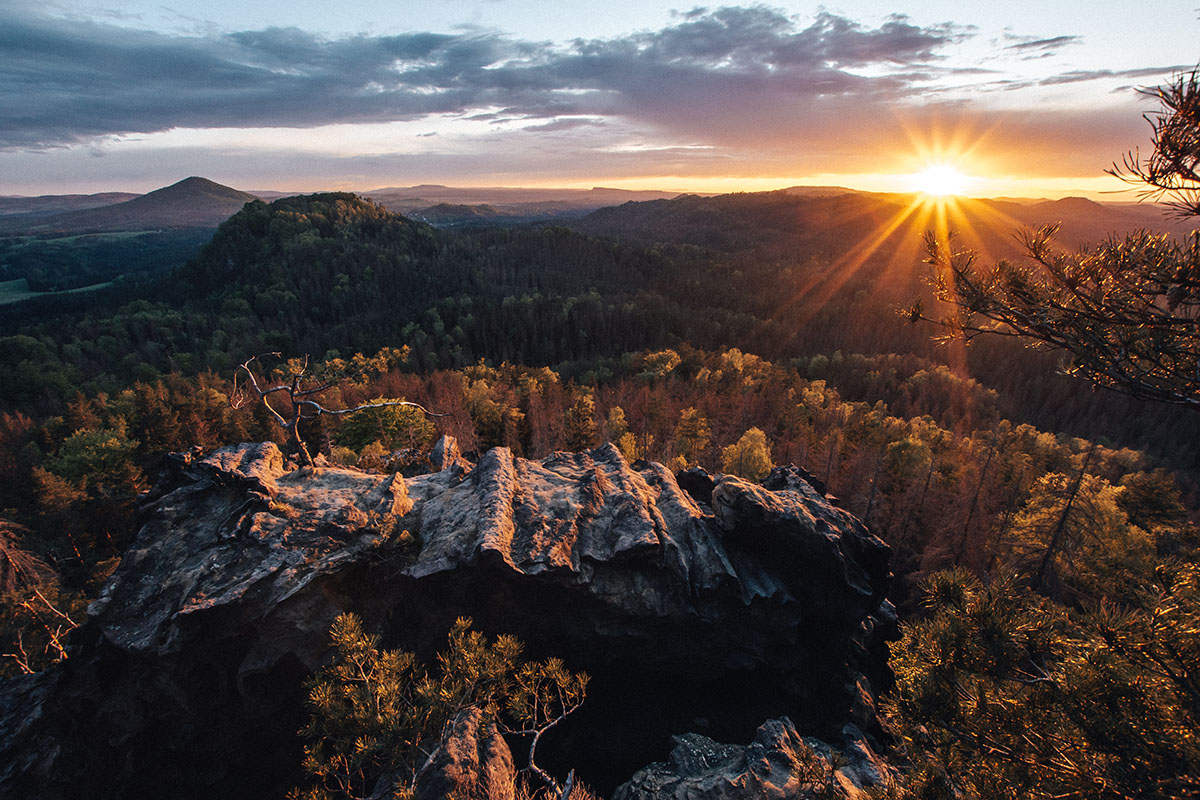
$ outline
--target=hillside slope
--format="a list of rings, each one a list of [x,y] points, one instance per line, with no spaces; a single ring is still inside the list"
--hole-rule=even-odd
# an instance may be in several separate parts
[[[75,232],[94,232],[144,230],[168,228],[214,228],[241,208],[246,203],[255,200],[254,196],[200,177],[190,177],[174,184],[119,203],[52,215],[27,224],[30,229],[38,231]]]

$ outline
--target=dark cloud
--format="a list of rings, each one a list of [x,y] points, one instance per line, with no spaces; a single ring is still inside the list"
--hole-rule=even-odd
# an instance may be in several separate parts
[[[1063,47],[1083,43],[1083,37],[1075,35],[1063,35],[1047,38],[1020,36],[1006,34],[1005,39],[1011,43],[1004,46],[1005,50],[1012,51],[1029,57],[1040,58],[1055,54]]]
[[[1162,82],[1171,76],[1192,69],[1190,65],[1176,65],[1172,66],[1143,68],[1123,70],[1085,70],[1071,71],[1040,80],[1037,85],[1055,85],[1086,82],[1105,79],[1150,79],[1155,83]]]
[[[717,130],[764,115],[794,120],[840,106],[845,100],[902,99],[939,74],[938,53],[971,33],[969,29],[949,24],[921,27],[898,15],[873,28],[825,11],[805,26],[776,9],[754,6],[692,10],[661,30],[610,39],[580,39],[565,45],[523,41],[492,31],[323,38],[292,27],[184,37],[98,23],[0,12],[0,149],[36,149],[89,141],[109,135],[156,132],[174,128],[241,127],[311,127],[325,124],[409,120],[437,114],[494,114],[496,118],[544,120],[551,129],[590,123],[564,121],[616,116],[662,129]]]

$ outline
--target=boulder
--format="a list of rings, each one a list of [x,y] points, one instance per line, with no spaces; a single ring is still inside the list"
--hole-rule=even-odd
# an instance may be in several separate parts
[[[458,468],[464,474],[472,468],[473,464],[463,456],[456,438],[447,434],[442,436],[435,444],[429,455],[429,461],[435,471],[441,471],[452,468]]]
[[[890,769],[874,753],[860,731],[851,727],[846,730],[848,741],[839,749],[814,738],[800,736],[790,719],[784,717],[768,721],[759,727],[751,744],[746,746],[720,744],[703,735],[689,734],[673,737],[673,747],[668,761],[654,763],[640,770],[614,793],[613,800],[819,800],[855,800],[866,796],[866,789],[887,784]]]
[[[143,506],[141,530],[57,669],[0,687],[0,795],[48,798],[149,796],[249,798],[280,795],[299,780],[304,678],[329,657],[327,630],[338,613],[355,611],[384,643],[431,659],[457,616],[470,616],[486,634],[513,633],[524,641],[528,658],[555,656],[592,675],[587,703],[541,742],[538,763],[560,777],[576,766],[582,780],[608,792],[639,767],[667,753],[671,735],[692,729],[730,741],[746,740],[762,720],[787,714],[803,732],[837,740],[846,723],[869,724],[872,698],[867,675],[878,672],[869,643],[888,580],[886,546],[810,486],[770,491],[729,476],[714,479],[711,508],[697,503],[661,464],[629,465],[611,444],[584,453],[557,453],[538,461],[516,458],[504,447],[491,450],[468,472],[451,457],[442,471],[412,478],[287,464],[273,444],[245,444],[208,455],[177,454]]]

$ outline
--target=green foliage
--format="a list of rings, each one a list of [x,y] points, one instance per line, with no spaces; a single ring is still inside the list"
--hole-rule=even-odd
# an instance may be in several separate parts
[[[595,404],[591,393],[585,389],[578,388],[574,391],[571,405],[565,410],[563,427],[564,445],[567,450],[577,452],[592,448],[596,445],[598,432],[595,420]]]
[[[891,659],[897,683],[885,711],[907,765],[908,789],[924,798],[1179,798],[1200,791],[1200,734],[1196,688],[1200,675],[1200,651],[1196,644],[1200,611],[1196,589],[1197,567],[1188,567],[1161,585],[1140,594],[1139,605],[1119,609],[1109,603],[1090,614],[1073,613],[1022,588],[1013,573],[1001,574],[986,585],[963,571],[935,574],[924,586],[930,617],[907,624]]]
[[[138,442],[128,439],[121,428],[78,429],[61,443],[57,454],[46,460],[46,467],[33,467],[32,474],[40,510],[70,542],[70,551],[87,565],[118,554],[132,532],[133,501],[145,485],[145,478],[133,458]]]
[[[622,434],[616,444],[625,460],[630,463],[646,457],[646,448],[654,445],[654,436],[646,437],[646,442],[645,446],[640,442],[638,437],[630,431]]]
[[[668,349],[646,354],[643,358],[641,376],[650,379],[660,378],[664,377],[678,367],[681,362],[679,354],[675,350]]]
[[[436,435],[436,427],[421,410],[412,406],[393,405],[374,408],[366,408],[351,415],[341,424],[337,438],[339,443],[356,451],[360,451],[369,443],[378,442],[387,450],[406,448],[424,452],[431,446]],[[402,402],[403,398],[376,397],[366,401],[367,405]]]
[[[99,491],[108,491],[119,488],[129,488],[132,481],[129,473],[130,457],[138,443],[127,438],[124,431],[107,428],[102,428],[95,430],[78,430],[61,443],[57,455],[47,461],[46,468],[59,477],[76,484],[89,485]]]
[[[770,451],[764,432],[757,428],[750,428],[733,444],[722,449],[722,470],[726,473],[738,475],[751,481],[760,481],[768,475],[773,465]]]
[[[1029,575],[1041,575],[1042,587],[1062,600],[1125,599],[1130,591],[1136,591],[1139,579],[1152,572],[1156,554],[1154,541],[1146,531],[1131,524],[1119,500],[1124,490],[1098,477],[1086,474],[1077,479],[1060,473],[1047,473],[1036,481],[1024,506],[1016,515],[999,550],[1010,553],[1009,558]]]
[[[629,430],[624,410],[618,405],[614,405],[609,410],[606,420],[605,428],[608,441],[618,442]]]
[[[525,413],[505,401],[500,393],[495,390],[486,378],[465,381],[462,402],[473,423],[480,450],[484,450],[499,446],[507,446],[520,452],[520,440],[525,421]]]
[[[568,671],[560,660],[521,663],[521,643],[511,636],[500,636],[490,643],[463,618],[449,630],[447,648],[439,654],[433,668],[422,667],[411,653],[379,649],[379,637],[365,633],[359,617],[345,613],[336,619],[330,632],[335,652],[334,663],[313,677],[308,683],[310,721],[301,732],[306,739],[304,768],[309,777],[308,785],[293,791],[292,797],[317,800],[366,797],[382,779],[392,787],[389,797],[408,798],[417,770],[437,747],[444,727],[463,709],[476,706],[490,720],[515,733],[537,735],[579,706],[584,699],[588,675]]]
[[[195,255],[213,234],[212,228],[188,228],[150,232],[129,232],[68,236],[55,239],[40,237],[15,237],[0,240],[0,282],[21,277],[27,278],[31,289],[38,292],[67,290],[133,275],[143,279],[151,275],[164,273],[179,267]]]
[[[700,457],[708,447],[711,441],[711,431],[706,418],[694,407],[682,409],[674,430],[674,437],[675,445],[686,466],[692,466],[698,463]]]

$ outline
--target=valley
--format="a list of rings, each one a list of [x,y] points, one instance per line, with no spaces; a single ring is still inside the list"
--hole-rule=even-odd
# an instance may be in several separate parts
[[[100,775],[101,796],[162,790],[181,796],[275,796],[298,780],[306,677],[322,663],[326,628],[349,606],[394,645],[428,658],[455,616],[470,616],[487,634],[516,633],[538,659],[557,655],[595,676],[580,712],[548,739],[544,763],[609,795],[640,798],[655,781],[711,781],[662,764],[681,730],[736,753],[753,740],[859,792],[883,791],[864,765],[926,717],[891,705],[892,687],[927,678],[908,659],[931,581],[952,580],[969,595],[969,576],[1055,565],[1039,589],[1067,609],[1114,597],[1136,610],[1153,600],[1138,590],[1164,555],[1194,551],[1200,423],[1186,411],[1094,390],[1062,373],[1062,358],[1001,339],[943,345],[899,312],[917,298],[934,305],[920,243],[925,230],[957,226],[986,259],[1019,256],[1011,225],[1057,224],[1063,237],[1109,236],[1129,224],[1178,236],[1179,227],[1150,207],[1075,202],[933,201],[837,190],[659,197],[522,221],[487,203],[446,205],[438,226],[343,192],[244,201],[242,193],[190,179],[150,201],[72,212],[85,224],[129,227],[96,234],[62,230],[6,240],[4,269],[68,286],[81,274],[112,279],[27,300],[31,277],[10,279],[0,342],[0,494],[7,556],[17,567],[3,612],[15,690],[0,696],[0,730],[31,714],[50,721],[11,734],[6,760],[66,748],[1,780],[67,797]],[[245,357],[274,350],[261,379],[317,381],[319,402],[341,408],[411,400],[433,414],[305,418],[299,432],[316,465],[286,459],[287,434],[246,390]],[[108,686],[86,720],[139,762],[170,765],[154,779],[55,727]],[[165,714],[118,715],[146,685],[162,686]],[[216,197],[241,204],[214,230],[192,227]],[[814,515],[842,531],[832,552],[804,521]],[[248,497],[199,499],[210,485],[250,487]],[[557,628],[535,610],[549,605],[578,609]],[[156,586],[200,585],[164,607]],[[237,585],[273,585],[271,598],[250,602]],[[840,572],[872,576],[816,590],[810,587]],[[1093,637],[1097,620],[1072,616],[1073,636]],[[187,720],[187,736],[155,735],[167,720]],[[1046,544],[1057,524],[1075,531],[1071,545]],[[231,778],[253,762],[262,768],[249,784]],[[653,621],[688,595],[677,621]],[[58,273],[34,262],[59,251]],[[192,676],[202,663],[222,690]],[[689,647],[709,641],[711,665]],[[511,531],[497,551],[490,529]],[[76,678],[52,665],[66,655]],[[277,621],[303,625],[303,641]]]

